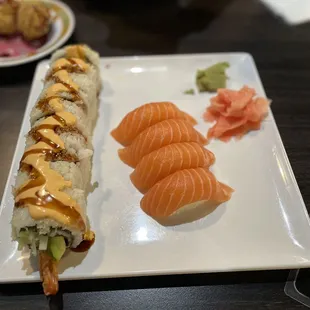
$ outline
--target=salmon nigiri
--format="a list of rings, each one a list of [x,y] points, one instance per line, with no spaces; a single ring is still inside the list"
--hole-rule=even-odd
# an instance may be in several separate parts
[[[140,133],[147,128],[157,123],[167,119],[183,119],[188,121],[194,125],[198,122],[191,116],[184,112],[178,109],[177,106],[170,102],[155,102],[151,103],[145,104],[137,108],[126,115],[120,123],[111,133],[114,139],[124,146],[129,146],[138,135]]]
[[[206,149],[200,144],[196,142],[184,142],[182,143],[174,143],[158,149],[143,157],[130,176],[132,182],[141,193],[145,193],[156,183],[171,174],[179,170],[200,167],[208,167],[214,163],[215,158],[213,153]]]
[[[217,181],[214,175],[206,168],[196,168],[194,169],[187,169],[178,171],[170,175],[157,183],[145,194],[140,203],[141,207],[145,213],[158,220],[163,219],[183,213],[193,213],[199,209],[205,209],[205,210],[211,206],[216,206],[224,202],[229,200],[233,191],[230,187]]]
[[[194,129],[190,123],[184,120],[180,119],[169,119],[158,123],[148,128],[139,134],[130,146],[119,150],[119,156],[122,161],[131,167],[135,167],[144,156],[164,146],[168,145],[172,143],[185,142],[197,142],[203,144],[203,145],[207,143],[206,138]]]

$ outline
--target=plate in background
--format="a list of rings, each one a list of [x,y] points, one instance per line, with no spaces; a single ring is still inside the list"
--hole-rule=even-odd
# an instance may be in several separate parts
[[[230,62],[228,87],[238,89],[245,84],[255,88],[259,95],[266,96],[252,57],[245,53],[216,54],[111,58],[102,58],[101,69],[104,88],[102,93],[98,120],[93,139],[95,149],[92,180],[100,185],[88,198],[88,215],[93,229],[96,233],[96,242],[87,254],[71,253],[60,262],[60,279],[72,279],[209,272],[310,267],[310,228],[308,215],[271,112],[263,123],[262,130],[248,133],[242,140],[226,143],[214,140],[207,146],[216,155],[216,163],[212,169],[219,180],[233,187],[235,191],[230,201],[221,205],[207,217],[192,223],[174,227],[163,227],[142,212],[138,203],[142,196],[132,185],[129,178],[132,169],[121,162],[116,154],[120,146],[109,134],[125,114],[146,102],[168,100],[172,101],[185,111],[196,117],[199,122],[197,129],[206,134],[210,125],[202,122],[202,116],[212,94],[186,95],[182,91],[193,87],[196,69],[207,67],[219,61]],[[24,136],[29,129],[29,117],[30,111],[42,88],[42,81],[49,64],[45,61],[38,65],[34,78],[11,169],[0,209],[0,282],[39,281],[39,274],[36,270],[35,259],[29,262],[29,254],[17,251],[17,243],[11,241],[11,220],[13,204],[11,190],[24,146]]]
[[[51,29],[48,35],[46,43],[41,47],[33,54],[32,53],[14,57],[0,57],[0,67],[7,67],[19,65],[23,64],[28,63],[41,58],[51,53],[55,50],[61,46],[69,39],[73,32],[75,27],[75,17],[73,12],[68,5],[63,2],[55,0],[42,0],[47,4],[51,11],[52,22]]]

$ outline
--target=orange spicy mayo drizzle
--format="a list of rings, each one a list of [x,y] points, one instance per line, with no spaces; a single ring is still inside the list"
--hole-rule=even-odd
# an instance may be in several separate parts
[[[46,77],[46,80],[54,80],[55,84],[51,85],[46,92],[46,96],[37,102],[38,108],[42,108],[46,105],[49,105],[55,112],[60,111],[63,109],[61,104],[62,96],[59,94],[63,92],[71,94],[72,98],[66,100],[79,101],[84,102],[78,91],[78,85],[73,82],[68,73],[76,72],[74,73],[82,73],[86,72],[89,68],[89,64],[84,61],[84,53],[83,46],[74,46],[69,48],[69,52],[67,52],[68,59],[65,58],[61,58],[55,61]],[[83,104],[83,108],[85,108],[85,104]]]
[[[79,88],[77,84],[73,82],[69,74],[66,70],[62,69],[63,70],[58,71],[54,74],[53,74],[51,78],[56,84],[52,85],[53,88],[53,85],[55,89],[50,89],[51,87],[47,90],[47,98],[60,99],[52,97],[54,96],[53,92],[57,91],[57,84],[58,86],[58,92],[59,92],[63,91],[68,92],[73,96],[73,100],[75,101],[79,100],[82,101],[82,99],[78,91]]]
[[[72,57],[74,58],[61,58],[55,61],[49,72],[46,77],[46,80],[48,80],[57,72],[61,70],[65,70],[70,73],[84,73],[89,69],[89,65],[82,60],[83,59],[76,58]]]
[[[62,224],[75,227],[85,231],[86,227],[84,215],[82,210],[75,200],[69,195],[61,190],[71,187],[71,182],[66,180],[57,172],[50,168],[50,164],[46,159],[47,154],[53,152],[58,152],[65,149],[64,143],[61,139],[55,132],[56,127],[72,126],[76,123],[76,119],[74,115],[68,112],[64,111],[64,108],[59,99],[54,97],[57,93],[67,87],[60,83],[52,85],[47,91],[47,97],[51,98],[52,104],[55,108],[55,114],[44,119],[38,127],[34,128],[34,135],[37,143],[28,148],[22,157],[21,164],[30,166],[37,172],[36,177],[29,180],[18,189],[16,194],[15,201],[16,207],[23,207],[27,206],[30,214],[35,220],[47,218],[54,219]],[[78,86],[72,81],[67,72],[63,70],[56,73],[58,78],[77,92]]]

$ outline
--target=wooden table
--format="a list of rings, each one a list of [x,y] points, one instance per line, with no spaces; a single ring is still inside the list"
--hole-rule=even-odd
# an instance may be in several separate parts
[[[273,99],[272,108],[286,149],[306,204],[310,202],[310,147],[307,141],[310,137],[310,23],[297,26],[290,26],[274,15],[258,0],[192,1],[190,5],[182,9],[173,0],[155,1],[120,0],[108,1],[71,0],[67,2],[76,13],[77,27],[71,42],[85,42],[105,56],[137,55],[143,54],[194,53],[244,51],[251,53],[255,59],[268,96]],[[64,309],[237,309],[295,309],[304,307],[285,295],[283,289],[289,271],[262,271],[257,272],[233,273],[123,279],[65,282],[61,284],[61,293],[50,304],[51,309],[61,309],[63,301]],[[26,103],[36,63],[0,70],[0,192],[2,193],[10,166]],[[27,284],[0,285],[0,309],[49,309],[48,303],[42,294],[40,284]],[[307,293],[309,271],[303,271],[298,286],[303,292]]]

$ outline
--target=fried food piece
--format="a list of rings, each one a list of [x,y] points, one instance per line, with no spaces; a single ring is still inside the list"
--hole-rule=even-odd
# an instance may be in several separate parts
[[[48,7],[42,2],[34,2],[24,1],[20,3],[17,12],[17,28],[19,32],[23,35],[25,39],[30,41],[41,38],[49,32],[50,24],[50,13]]]
[[[51,257],[47,251],[39,251],[39,257],[40,275],[43,287],[44,292],[46,296],[51,295],[55,295],[58,291],[59,286],[58,283],[58,273],[57,268],[58,262]]]
[[[16,14],[16,6],[14,2],[3,2],[5,3],[0,3],[0,34],[3,35],[11,35],[15,33],[16,33],[16,22],[15,18]]]

